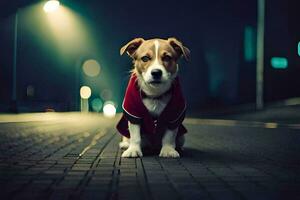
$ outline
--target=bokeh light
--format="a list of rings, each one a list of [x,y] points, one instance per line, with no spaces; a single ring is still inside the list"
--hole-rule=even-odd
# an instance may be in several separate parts
[[[43,8],[46,13],[50,13],[54,12],[58,10],[60,5],[59,1],[55,0],[49,0],[51,1],[47,1],[44,6]]]
[[[92,109],[97,112],[100,112],[102,108],[103,104],[102,100],[99,98],[95,98],[94,100],[93,98],[91,105],[92,105]]]
[[[271,60],[271,66],[275,69],[284,69],[288,68],[288,59],[284,57],[272,57]]]
[[[276,123],[265,123],[265,128],[277,128],[278,126],[278,124]]]
[[[99,75],[100,71],[100,65],[97,61],[93,59],[89,59],[84,62],[82,67],[84,72],[87,76],[94,77]]]
[[[80,95],[82,99],[88,99],[91,95],[91,91],[90,87],[86,86],[82,86],[80,89]]]
[[[114,103],[110,101],[108,101],[104,103],[103,112],[104,116],[112,118],[113,117],[116,115],[116,108]]]
[[[100,93],[101,98],[105,100],[106,101],[110,99],[112,99],[112,91],[108,89],[103,89]]]

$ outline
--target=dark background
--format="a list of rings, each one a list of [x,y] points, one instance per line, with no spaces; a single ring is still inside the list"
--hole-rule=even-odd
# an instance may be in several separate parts
[[[131,67],[131,61],[127,56],[120,57],[119,52],[120,47],[135,37],[142,37],[146,39],[157,37],[162,38],[175,37],[182,41],[191,51],[191,63],[180,62],[180,75],[184,92],[188,102],[190,113],[202,111],[223,109],[234,105],[255,104],[255,92],[256,66],[255,57],[249,60],[245,59],[245,29],[250,28],[256,35],[257,17],[257,4],[255,0],[231,0],[171,1],[139,1],[135,0],[127,1],[101,1],[95,0],[61,1],[62,5],[68,8],[82,25],[79,29],[60,33],[63,38],[69,38],[66,42],[53,34],[49,25],[44,19],[46,14],[41,11],[37,13],[39,1],[21,0],[23,1],[1,1],[0,14],[0,112],[8,112],[11,99],[14,27],[14,16],[18,8],[17,89],[17,102],[20,112],[37,111],[43,111],[47,108],[52,108],[58,111],[67,111],[78,110],[79,94],[79,85],[89,85],[93,90],[92,99],[97,96],[104,89],[113,91],[111,100],[117,103],[119,111]],[[264,77],[265,81],[264,90],[264,98],[267,103],[300,96],[300,58],[297,53],[297,46],[300,39],[299,18],[300,20],[299,3],[295,0],[274,0],[266,2],[265,62]],[[83,61],[92,58],[98,60],[101,66],[100,76],[95,78],[89,78],[83,75],[80,68]],[[270,64],[271,57],[287,57],[289,64],[288,69],[273,69]],[[73,40],[71,36],[76,31],[86,32],[85,41]],[[26,91],[29,84],[35,88],[34,96],[28,97]],[[256,49],[256,43],[255,39],[250,41]]]

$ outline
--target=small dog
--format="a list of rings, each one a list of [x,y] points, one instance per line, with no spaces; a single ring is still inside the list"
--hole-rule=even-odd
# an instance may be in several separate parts
[[[184,143],[184,135],[187,131],[182,124],[185,116],[186,104],[181,89],[177,75],[178,71],[178,66],[177,62],[179,58],[183,56],[188,61],[191,53],[188,48],[184,46],[181,42],[174,38],[162,39],[155,39],[145,40],[142,38],[135,38],[120,49],[120,54],[123,55],[125,51],[133,60],[134,68],[126,90],[125,96],[122,107],[124,111],[122,117],[117,126],[118,131],[123,135],[122,142],[118,145],[123,149],[127,149],[122,153],[122,157],[143,157],[142,147],[159,145],[160,151],[159,157],[169,157],[176,158],[180,156],[176,148],[181,148]]]

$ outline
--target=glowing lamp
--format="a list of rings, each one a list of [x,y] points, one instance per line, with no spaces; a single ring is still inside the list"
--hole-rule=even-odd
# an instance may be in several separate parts
[[[60,4],[58,0],[50,0],[46,2],[43,8],[46,13],[51,13],[57,11],[59,8]]]

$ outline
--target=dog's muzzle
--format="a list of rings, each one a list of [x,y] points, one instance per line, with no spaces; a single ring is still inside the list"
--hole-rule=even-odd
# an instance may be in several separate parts
[[[152,79],[154,79],[150,82],[153,83],[160,83],[161,81],[162,74],[162,70],[158,69],[154,69],[152,70],[151,71]]]

